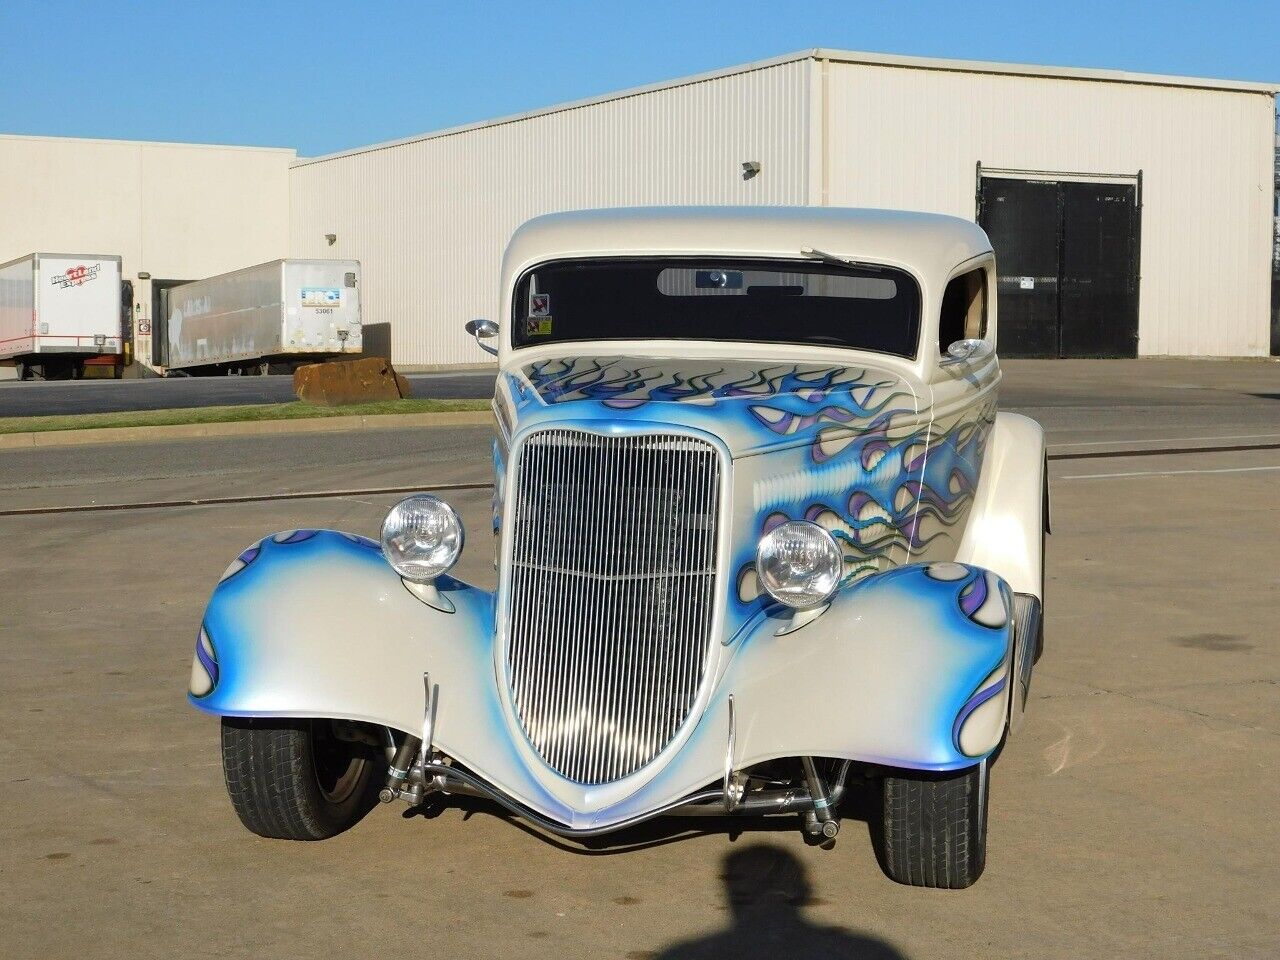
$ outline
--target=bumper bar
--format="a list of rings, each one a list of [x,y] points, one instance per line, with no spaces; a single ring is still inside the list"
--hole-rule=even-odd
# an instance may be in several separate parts
[[[746,815],[762,816],[813,811],[816,805],[807,787],[764,790],[748,794],[729,812],[724,803],[724,791],[720,788],[706,789],[628,819],[602,827],[572,828],[544,816],[513,800],[470,772],[445,764],[432,762],[415,767],[414,774],[420,773],[430,784],[432,792],[480,797],[495,801],[510,812],[542,830],[565,838],[590,838],[622,830],[664,815],[724,817]],[[829,790],[826,803],[834,808],[844,795],[848,764],[843,764],[837,781]]]

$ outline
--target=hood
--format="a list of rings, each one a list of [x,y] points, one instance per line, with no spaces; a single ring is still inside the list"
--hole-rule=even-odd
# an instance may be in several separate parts
[[[915,391],[901,376],[884,368],[813,363],[631,357],[568,356],[535,361],[506,370],[501,383],[513,431],[540,423],[564,425],[569,421],[647,423],[689,427],[720,437],[734,457],[811,444],[815,460],[821,462],[848,444],[848,437],[871,431],[887,431],[895,417],[915,420],[922,410]]]

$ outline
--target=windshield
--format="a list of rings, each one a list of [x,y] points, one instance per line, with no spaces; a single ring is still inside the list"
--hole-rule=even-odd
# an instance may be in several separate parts
[[[919,334],[920,296],[917,284],[906,272],[890,268],[851,266],[804,260],[705,259],[638,259],[557,261],[533,268],[518,280],[513,303],[512,342],[514,348],[560,342],[657,339],[735,341],[846,347],[914,358]]]

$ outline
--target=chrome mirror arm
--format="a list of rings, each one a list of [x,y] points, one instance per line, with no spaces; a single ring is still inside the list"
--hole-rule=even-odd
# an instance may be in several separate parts
[[[992,347],[986,340],[974,338],[958,340],[950,344],[940,362],[944,366],[977,362],[987,359],[994,352]]]
[[[498,349],[483,341],[496,338],[499,333],[499,326],[495,321],[480,318],[468,321],[465,325],[466,332],[472,336],[480,348],[491,355],[498,355]]]

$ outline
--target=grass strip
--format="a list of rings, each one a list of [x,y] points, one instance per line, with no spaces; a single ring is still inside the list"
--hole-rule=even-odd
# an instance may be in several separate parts
[[[64,415],[11,417],[0,418],[0,434],[145,426],[176,425],[342,417],[488,410],[491,404],[486,400],[399,399],[330,407],[297,401],[277,404],[213,406],[206,407]]]

